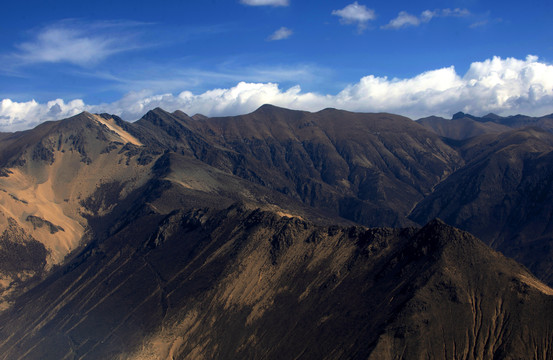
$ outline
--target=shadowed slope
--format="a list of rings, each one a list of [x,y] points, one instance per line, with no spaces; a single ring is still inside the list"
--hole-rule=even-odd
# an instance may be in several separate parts
[[[237,117],[191,119],[182,114],[175,115],[156,109],[137,122],[134,134],[145,143],[154,143],[193,156],[215,167],[304,202],[309,205],[332,210],[343,217],[369,225],[398,225],[410,223],[405,217],[415,203],[421,200],[440,181],[461,165],[462,161],[455,151],[446,145],[434,134],[422,128],[407,118],[389,114],[362,114],[330,109],[314,113],[296,111],[265,105],[253,113]],[[146,127],[152,132],[157,128],[166,134],[162,140],[145,132]]]
[[[446,225],[440,221],[433,221],[415,235],[410,246],[399,257],[401,263],[411,259],[401,270],[408,272],[420,270],[411,266],[421,261],[428,265],[417,277],[413,285],[415,289],[413,295],[381,335],[369,359],[411,359],[430,358],[453,359],[513,359],[530,358],[544,360],[553,357],[553,338],[552,315],[553,290],[533,278],[525,268],[493,251],[471,235]],[[428,257],[435,260],[428,263]],[[529,325],[528,321],[534,319]]]
[[[446,358],[482,358],[505,355],[550,358],[553,323],[553,290],[540,283],[522,267],[494,252],[471,236],[435,220],[421,230],[368,229],[359,227],[322,227],[294,218],[234,206],[222,211],[197,210],[164,215],[145,212],[106,240],[90,247],[56,275],[25,295],[20,306],[0,315],[1,358],[127,358],[131,359],[290,358],[299,357],[324,359],[357,358],[398,358],[416,359],[427,356]]]
[[[477,138],[466,144],[461,150],[468,164],[437,186],[432,194],[419,203],[410,216],[414,220],[422,224],[435,217],[439,217],[448,223],[473,233],[497,249],[523,263],[544,280],[551,283],[553,274],[552,254],[553,234],[553,194],[551,190],[553,175],[553,136],[547,132],[532,128],[510,132],[497,136],[489,135]]]

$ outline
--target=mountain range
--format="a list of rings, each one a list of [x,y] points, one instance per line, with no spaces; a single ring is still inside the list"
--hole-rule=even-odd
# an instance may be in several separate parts
[[[354,113],[330,108],[314,113],[265,105],[247,115],[213,118],[154,109],[132,124],[110,114],[83,113],[63,120],[44,123],[29,131],[0,134],[0,359],[198,359],[203,358],[410,359],[553,358],[553,224],[553,115],[541,117],[455,114],[451,120],[436,117],[414,120],[387,113]]]

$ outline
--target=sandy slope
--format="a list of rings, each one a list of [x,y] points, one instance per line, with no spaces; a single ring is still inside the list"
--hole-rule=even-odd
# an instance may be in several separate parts
[[[108,129],[112,131],[118,135],[124,143],[131,143],[138,146],[142,146],[142,143],[137,139],[119,126],[112,118],[108,119],[105,119],[100,116],[93,114],[88,114],[95,120],[104,125],[108,127]]]
[[[81,245],[86,237],[88,223],[86,217],[91,214],[91,210],[86,208],[86,201],[93,198],[102,184],[119,183],[120,198],[147,181],[152,163],[146,166],[137,164],[136,158],[125,151],[129,143],[136,147],[142,146],[139,141],[122,129],[111,119],[107,120],[97,115],[83,113],[79,118],[71,122],[62,123],[43,137],[39,143],[30,143],[17,156],[19,160],[15,166],[6,168],[8,176],[0,177],[0,234],[6,234],[9,221],[16,224],[26,240],[28,236],[44,245],[48,253],[45,270],[49,270],[54,264],[60,264],[69,253]],[[3,274],[0,268],[0,301],[21,274]],[[37,149],[45,149],[51,153],[51,161],[47,161],[37,156]],[[116,204],[110,204],[94,210],[97,215],[106,214]],[[25,242],[12,236],[9,241]]]

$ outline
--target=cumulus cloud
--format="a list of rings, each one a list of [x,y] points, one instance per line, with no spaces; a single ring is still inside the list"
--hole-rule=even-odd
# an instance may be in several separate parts
[[[129,29],[137,26],[139,23],[127,22],[108,22],[80,23],[70,20],[66,20],[45,27],[36,32],[32,40],[16,45],[18,52],[11,54],[13,58],[24,63],[70,63],[83,66],[97,63],[114,54],[130,50],[138,47],[132,39]]]
[[[240,2],[243,4],[251,6],[288,6],[289,4],[289,0],[241,0]]]
[[[16,102],[9,99],[3,99],[0,103],[0,131],[12,131],[28,129],[35,126],[44,121],[60,119],[72,116],[90,108],[85,105],[83,101],[78,99],[66,103],[61,99],[54,100],[41,104],[33,100],[25,102]]]
[[[410,26],[418,26],[422,23],[426,23],[434,18],[439,17],[463,17],[471,15],[470,11],[466,9],[462,9],[458,8],[453,9],[445,8],[447,9],[427,10],[423,11],[420,16],[416,16],[408,13],[404,11],[401,11],[396,18],[392,19],[388,24],[381,27],[381,28],[386,29],[397,29]]]
[[[43,104],[35,101],[18,102],[6,98],[0,102],[0,131],[11,131],[29,128],[43,121],[64,118],[85,110],[91,112],[106,112],[118,115],[127,120],[136,120],[149,110],[159,106],[171,112],[178,109],[190,114],[201,113],[210,116],[233,115],[247,113],[266,103],[289,108],[316,111],[327,107],[366,112],[393,112],[415,118],[432,115],[448,117],[458,111],[480,115],[492,112],[502,115],[521,113],[535,116],[553,113],[553,65],[541,62],[534,55],[523,59],[494,57],[481,62],[474,62],[464,75],[457,74],[453,66],[428,71],[411,78],[399,79],[371,75],[363,77],[359,82],[349,85],[337,94],[327,95],[301,91],[299,85],[283,90],[275,83],[253,83],[241,82],[230,88],[213,89],[200,94],[184,91],[177,94],[156,94],[149,91],[132,92],[112,103],[89,105],[78,99],[65,103],[61,98]]]
[[[375,14],[374,10],[370,9],[363,5],[358,4],[356,0],[354,3],[348,5],[342,9],[337,10],[333,10],[331,14],[340,17],[340,21],[344,24],[357,24],[358,30],[360,33],[366,28],[369,21],[375,19]]]
[[[288,38],[293,34],[293,31],[290,29],[285,27],[281,27],[272,34],[269,36],[268,40],[272,41],[281,40]]]

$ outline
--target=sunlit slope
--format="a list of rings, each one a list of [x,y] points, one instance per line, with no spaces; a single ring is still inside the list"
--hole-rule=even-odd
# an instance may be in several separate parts
[[[122,196],[145,182],[154,157],[141,156],[141,145],[139,141],[119,127],[113,118],[84,113],[71,118],[56,122],[45,123],[33,130],[6,135],[1,144],[0,169],[0,232],[5,236],[0,251],[10,258],[10,249],[16,249],[14,256],[35,264],[27,266],[26,261],[22,261],[19,268],[12,266],[0,270],[3,290],[8,291],[22,281],[38,275],[63,261],[64,257],[84,242],[88,225],[87,216],[107,213],[115,204],[95,202],[94,194],[100,186],[117,183]],[[30,244],[41,251],[28,252],[24,249]],[[35,263],[43,261],[45,266],[37,268]],[[39,259],[45,254],[45,259]]]

